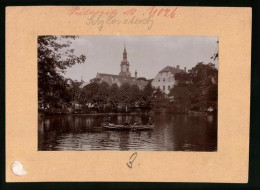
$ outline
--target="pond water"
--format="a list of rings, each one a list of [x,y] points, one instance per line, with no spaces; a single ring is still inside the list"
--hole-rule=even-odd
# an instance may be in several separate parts
[[[43,117],[39,119],[38,130],[38,150],[43,151],[49,150],[52,151],[77,151],[100,150],[120,150],[125,151],[129,150],[160,151],[217,151],[217,115],[200,115],[178,114],[156,114],[151,117],[155,125],[153,130],[143,131],[122,131],[108,130],[101,127],[101,124],[104,120],[104,118],[110,116],[113,123],[122,125],[127,118],[132,123],[137,122],[140,117],[144,123],[148,122],[149,114],[98,114],[96,115],[76,115],[54,116]]]

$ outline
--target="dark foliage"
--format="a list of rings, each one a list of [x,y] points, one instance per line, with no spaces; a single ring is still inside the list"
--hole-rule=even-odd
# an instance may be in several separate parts
[[[70,90],[67,81],[61,74],[64,73],[66,68],[71,66],[77,63],[82,63],[85,61],[86,57],[82,55],[78,57],[73,54],[74,49],[69,49],[72,40],[76,38],[75,36],[39,36],[38,39],[38,95],[39,109],[43,110],[53,108],[61,108],[65,104],[71,102],[75,98],[75,94],[71,96]]]
[[[209,108],[215,110],[217,109],[218,75],[218,71],[212,63],[207,64],[199,63],[187,73],[179,73],[175,75],[175,79],[177,83],[171,91],[169,95],[174,97],[174,103],[176,108],[178,112],[197,111],[207,111]]]

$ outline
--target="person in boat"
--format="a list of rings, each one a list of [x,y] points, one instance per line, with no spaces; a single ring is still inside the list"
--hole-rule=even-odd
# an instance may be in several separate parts
[[[132,128],[138,127],[138,126],[142,125],[142,121],[140,117],[137,123],[134,123],[134,125],[132,125]]]
[[[136,125],[142,125],[142,119],[140,117],[137,124],[136,122]]]
[[[127,118],[124,125],[126,127],[127,127],[131,124],[129,122]]]
[[[110,117],[107,117],[105,120],[105,124],[107,124],[107,126],[110,122]]]

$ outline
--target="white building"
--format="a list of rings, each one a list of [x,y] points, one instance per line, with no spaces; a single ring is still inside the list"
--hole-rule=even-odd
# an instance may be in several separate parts
[[[184,67],[184,70],[179,68],[179,66],[178,64],[176,68],[174,67],[168,66],[161,70],[156,76],[153,80],[151,84],[152,84],[152,86],[156,88],[160,88],[164,93],[169,94],[170,91],[174,86],[176,82],[174,76],[176,73],[185,72],[186,72],[186,67]]]

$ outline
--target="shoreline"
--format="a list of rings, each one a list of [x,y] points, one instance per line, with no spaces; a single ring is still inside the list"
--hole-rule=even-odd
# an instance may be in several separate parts
[[[163,114],[176,115],[211,115],[218,115],[217,112],[197,112],[193,111],[185,113],[174,113],[160,112],[156,112],[152,111],[150,112],[115,112],[111,112],[93,113],[61,113],[51,114],[47,114],[39,113],[38,111],[38,117],[58,116],[83,116],[100,115],[151,115],[160,114],[165,115]]]

